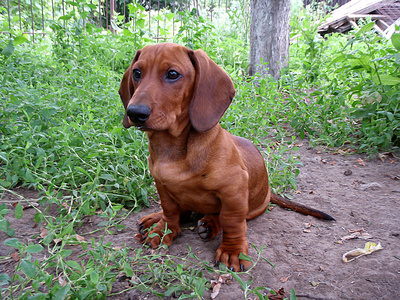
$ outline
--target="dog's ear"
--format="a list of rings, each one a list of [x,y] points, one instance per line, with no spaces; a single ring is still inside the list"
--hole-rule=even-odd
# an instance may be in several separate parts
[[[136,53],[133,61],[129,67],[125,72],[122,79],[119,90],[119,94],[122,101],[126,113],[126,111],[129,102],[131,98],[134,93],[134,88],[132,74],[132,65],[136,62],[139,57],[140,53],[140,49]],[[125,112],[124,118],[123,121],[123,125],[125,128],[129,128],[130,126],[129,122],[129,118]]]
[[[233,83],[227,73],[212,60],[207,55],[204,51],[200,50],[187,52],[194,66],[196,74],[194,91],[190,109],[190,118],[192,125],[197,132],[205,132],[213,128],[220,120],[232,101],[232,100],[235,95],[235,91]]]

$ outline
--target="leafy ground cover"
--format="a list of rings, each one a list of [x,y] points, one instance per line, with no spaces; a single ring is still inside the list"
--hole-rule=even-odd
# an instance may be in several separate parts
[[[106,34],[95,29],[77,30],[76,24],[64,26],[55,22],[51,38],[32,44],[17,36],[1,41],[0,70],[1,77],[0,144],[0,186],[3,197],[15,196],[13,211],[4,203],[0,204],[0,228],[8,237],[3,244],[10,250],[0,259],[9,260],[9,253],[17,253],[14,273],[0,272],[1,296],[6,299],[46,299],[55,298],[100,299],[109,295],[113,284],[122,278],[129,278],[133,289],[163,297],[174,295],[183,298],[201,298],[210,286],[207,273],[230,274],[226,269],[216,270],[207,262],[189,249],[185,253],[169,254],[164,251],[149,254],[142,248],[132,249],[130,243],[115,245],[111,236],[127,230],[126,222],[143,208],[151,205],[156,196],[147,167],[147,149],[145,137],[140,131],[122,129],[123,112],[117,91],[121,77],[137,49],[152,41],[141,27],[128,27],[119,35]],[[228,17],[226,26],[219,26],[201,18],[195,18],[196,12],[181,13],[186,20],[174,40],[192,48],[202,48],[232,76],[238,96],[222,120],[222,125],[234,134],[249,138],[263,150],[274,190],[290,197],[297,186],[296,178],[299,174],[300,158],[291,152],[298,150],[296,134],[324,147],[335,146],[345,154],[355,150],[372,156],[382,150],[396,150],[399,134],[400,34],[396,33],[391,40],[386,40],[372,31],[371,23],[360,24],[360,28],[347,36],[333,35],[324,39],[316,34],[318,20],[300,12],[292,17],[292,39],[290,65],[279,82],[266,78],[244,78],[248,49],[245,32],[231,28],[246,28],[245,15],[238,10]],[[22,222],[26,216],[26,204],[35,211],[33,219],[41,231],[26,240],[17,235],[9,220],[11,214]],[[231,274],[247,295],[252,294],[263,297],[266,283],[251,285],[253,269],[242,275]],[[16,188],[32,189],[39,192],[34,202],[28,197],[19,197]],[[260,244],[256,247],[253,259],[263,261]],[[70,245],[80,245],[80,254],[74,257]],[[141,7],[135,6],[131,9],[141,21]],[[96,228],[85,230],[92,219],[98,220]],[[89,241],[81,236],[91,236]]]

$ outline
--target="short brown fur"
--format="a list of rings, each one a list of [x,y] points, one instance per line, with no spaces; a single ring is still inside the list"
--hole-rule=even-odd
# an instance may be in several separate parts
[[[163,243],[170,246],[174,238],[181,234],[180,215],[188,211],[193,211],[206,215],[199,223],[199,235],[206,240],[213,239],[222,228],[222,242],[216,253],[216,263],[222,262],[233,270],[237,271],[249,266],[247,261],[238,259],[240,253],[248,254],[248,245],[246,237],[246,221],[254,218],[265,212],[270,201],[300,212],[327,219],[333,219],[329,215],[294,203],[271,193],[264,161],[259,151],[250,141],[230,134],[220,126],[219,121],[230,104],[235,94],[234,86],[228,75],[201,50],[193,51],[182,46],[168,43],[145,47],[137,52],[132,63],[123,76],[119,92],[126,112],[123,123],[126,128],[134,126],[146,132],[149,142],[149,166],[161,200],[162,211],[141,218],[139,222],[140,238],[154,248],[158,246],[161,241],[158,236],[150,238],[144,230],[157,223],[150,233],[157,233],[160,237],[166,225],[173,232],[163,237]],[[149,114],[147,119],[139,122],[129,114],[129,109],[137,105],[148,108]],[[172,70],[181,74],[177,80],[169,80],[167,75]],[[140,80],[133,79],[133,70],[140,70]]]

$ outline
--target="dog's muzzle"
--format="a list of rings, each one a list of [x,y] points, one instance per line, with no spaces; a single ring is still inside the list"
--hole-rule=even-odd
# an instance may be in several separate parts
[[[129,105],[126,112],[130,120],[133,122],[134,126],[138,127],[140,129],[149,118],[151,113],[151,111],[149,107],[145,105]]]

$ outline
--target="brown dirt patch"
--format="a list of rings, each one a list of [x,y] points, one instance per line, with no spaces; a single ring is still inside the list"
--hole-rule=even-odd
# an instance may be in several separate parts
[[[298,180],[298,188],[294,200],[319,209],[333,216],[337,222],[322,221],[277,207],[254,220],[248,222],[247,240],[259,248],[264,245],[263,256],[275,265],[275,269],[265,262],[260,262],[252,272],[254,279],[252,288],[260,286],[267,287],[277,290],[283,286],[288,295],[293,287],[299,299],[400,299],[400,164],[398,159],[387,158],[384,162],[377,158],[370,161],[363,155],[335,155],[313,149],[305,142],[295,154],[300,156],[302,163]],[[176,240],[168,250],[171,255],[183,255],[187,252],[186,244],[190,245],[193,252],[201,259],[211,261],[220,242],[220,237],[210,242],[202,242],[190,225],[184,225],[183,237]],[[17,221],[10,212],[7,216],[16,233],[16,237],[25,242],[38,240],[39,228],[32,227],[35,210],[26,208],[23,219]],[[140,246],[133,237],[136,233],[136,222],[143,215],[159,209],[155,206],[132,216],[124,222],[126,229],[106,238],[117,246],[121,246],[126,243],[134,248]],[[367,241],[381,244],[384,249],[347,263],[341,261],[343,253],[356,248],[363,248]],[[238,283],[223,284],[217,299],[240,299],[244,297]],[[337,243],[352,230],[360,230],[373,236],[370,240],[353,239]],[[131,291],[117,297],[120,299],[156,299],[151,295],[140,294],[136,291]],[[94,228],[101,219],[93,216],[84,226],[77,230],[79,234]],[[13,271],[13,260],[0,261],[0,273],[6,272],[10,275]],[[37,196],[36,192],[19,189],[15,191],[31,199]],[[9,256],[11,250],[0,242],[0,256]],[[2,201],[10,203],[19,199],[7,194]],[[114,291],[124,288],[123,283],[117,283]],[[4,241],[8,237],[0,231],[0,240]],[[256,252],[250,247],[249,255],[255,258]],[[73,255],[76,257],[83,252],[76,250]],[[205,296],[210,297],[210,292]]]

